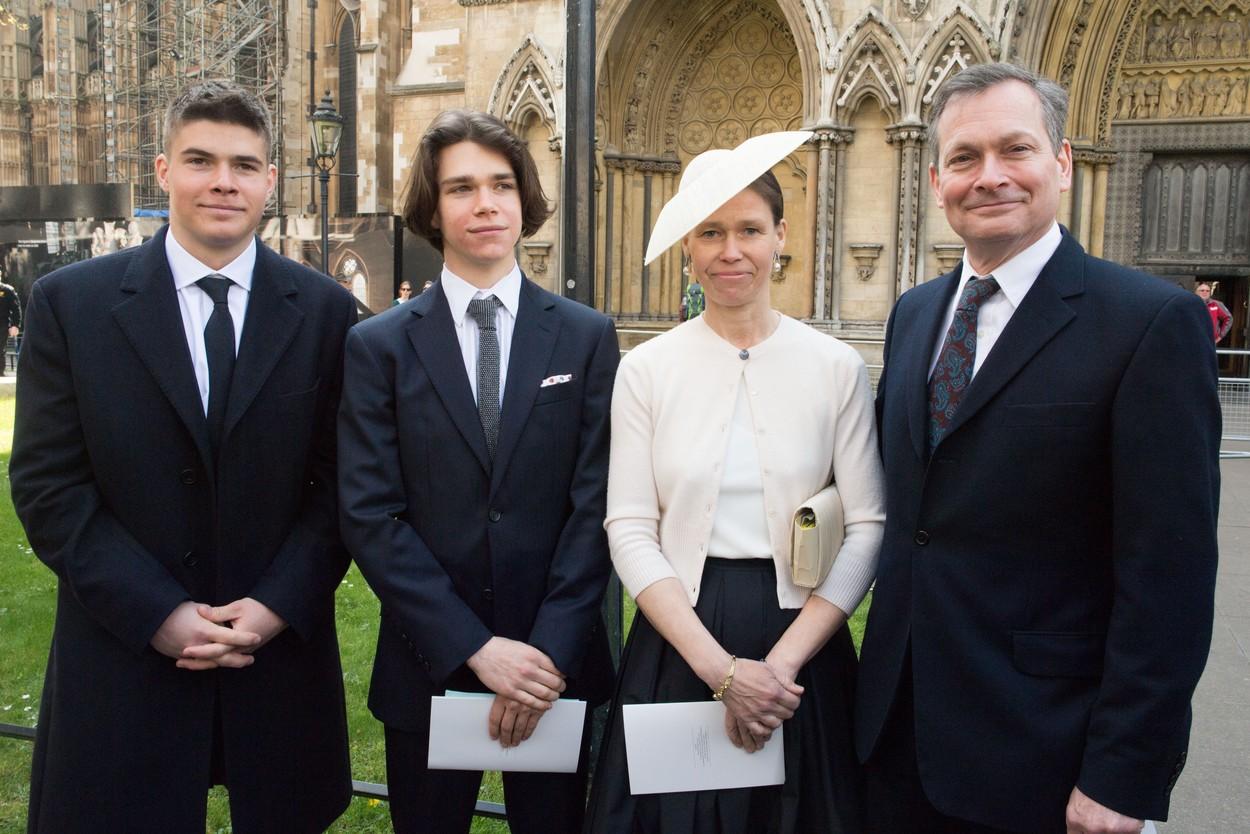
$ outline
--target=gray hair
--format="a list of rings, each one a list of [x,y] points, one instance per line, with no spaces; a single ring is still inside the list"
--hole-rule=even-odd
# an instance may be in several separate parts
[[[979,94],[998,84],[1009,81],[1018,81],[1030,87],[1037,96],[1041,106],[1046,130],[1054,151],[1057,155],[1063,142],[1068,105],[1068,93],[1054,82],[1032,71],[1009,63],[1000,62],[972,65],[951,76],[935,93],[927,129],[927,142],[932,151],[935,166],[940,167],[938,124],[941,116],[952,99]]]
[[[267,157],[272,143],[272,124],[269,111],[264,102],[250,91],[233,82],[226,80],[208,80],[196,82],[184,88],[168,107],[165,114],[163,142],[166,152],[173,136],[184,123],[201,120],[238,125],[253,130],[264,138]]]

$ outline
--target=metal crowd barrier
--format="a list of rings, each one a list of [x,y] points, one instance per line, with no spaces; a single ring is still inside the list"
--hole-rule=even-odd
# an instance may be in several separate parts
[[[1217,349],[1217,355],[1222,356],[1242,357],[1240,361],[1232,363],[1244,375],[1238,376],[1221,376],[1218,381],[1218,393],[1222,411],[1223,421],[1221,441],[1250,442],[1250,369],[1250,350],[1240,349]],[[1250,458],[1250,451],[1221,449],[1220,457],[1242,459]]]

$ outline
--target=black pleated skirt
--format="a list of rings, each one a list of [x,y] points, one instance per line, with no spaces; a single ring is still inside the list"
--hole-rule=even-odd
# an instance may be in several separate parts
[[[797,713],[783,724],[786,780],[781,786],[631,796],[620,707],[630,704],[700,701],[712,698],[709,689],[639,611],[622,656],[621,669],[592,785],[585,832],[589,834],[856,834],[862,829],[862,777],[853,747],[852,708],[857,661],[848,629],[841,628],[800,672],[797,682],[805,688]],[[727,651],[739,657],[762,659],[798,615],[798,609],[783,609],[777,606],[775,568],[771,559],[707,559],[695,614]]]

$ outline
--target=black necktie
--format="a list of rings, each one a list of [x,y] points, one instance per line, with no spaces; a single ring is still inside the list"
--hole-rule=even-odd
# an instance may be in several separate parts
[[[209,375],[209,392],[207,416],[210,443],[215,459],[220,448],[224,426],[226,408],[235,360],[235,330],[228,303],[229,289],[233,282],[227,278],[214,273],[195,282],[214,302],[213,311],[204,329],[204,339]]]
[[[500,372],[500,349],[496,326],[496,311],[502,304],[496,296],[471,300],[467,310],[477,323],[479,331],[477,366],[477,401],[480,419],[486,439],[489,456],[493,461],[497,443],[501,411],[499,394]]]

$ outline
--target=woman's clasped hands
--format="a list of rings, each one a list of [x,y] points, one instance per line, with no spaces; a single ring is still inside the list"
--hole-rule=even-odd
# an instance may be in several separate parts
[[[804,688],[793,681],[793,677],[763,661],[756,661],[739,658],[736,663],[732,681],[721,699],[726,707],[725,726],[728,737],[734,745],[752,753],[762,748],[784,721],[792,717],[799,704]]]

